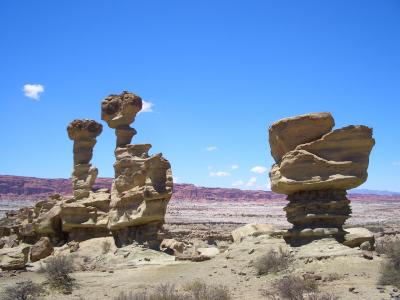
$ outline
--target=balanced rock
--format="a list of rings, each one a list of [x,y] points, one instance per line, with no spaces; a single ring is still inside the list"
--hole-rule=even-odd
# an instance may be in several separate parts
[[[271,153],[277,163],[272,166],[270,173],[272,191],[288,195],[289,204],[285,208],[287,218],[294,226],[286,235],[287,239],[294,243],[329,236],[342,239],[345,233],[342,228],[346,220],[351,215],[350,203],[346,196],[346,190],[357,187],[366,181],[370,153],[375,142],[372,136],[372,129],[365,126],[349,126],[331,131],[335,123],[330,113],[314,113],[281,120],[273,124],[269,129],[269,138],[271,146]]]

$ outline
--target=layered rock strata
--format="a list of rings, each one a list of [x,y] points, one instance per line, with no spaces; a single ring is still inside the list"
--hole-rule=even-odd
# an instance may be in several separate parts
[[[314,113],[281,120],[273,124],[269,129],[269,140],[271,148],[271,153],[276,162],[270,171],[271,187],[272,191],[287,195],[288,204],[285,209],[288,221],[293,224],[293,228],[286,233],[286,239],[294,244],[300,244],[318,238],[330,236],[342,240],[346,233],[343,229],[343,225],[350,216],[351,212],[350,203],[346,196],[346,191],[360,185],[366,181],[370,153],[375,142],[372,136],[372,129],[365,126],[349,126],[332,131],[334,120],[330,113]]]
[[[108,227],[112,232],[118,244],[123,245],[135,241],[153,244],[158,244],[157,233],[163,224],[167,206],[172,194],[173,181],[170,163],[160,153],[149,157],[150,144],[129,144],[136,130],[129,126],[135,120],[136,114],[142,109],[142,101],[140,97],[132,93],[124,92],[119,95],[111,95],[102,102],[102,119],[107,122],[110,127],[116,130],[117,141],[115,151],[116,161],[114,165],[115,175],[111,189],[111,200]]]

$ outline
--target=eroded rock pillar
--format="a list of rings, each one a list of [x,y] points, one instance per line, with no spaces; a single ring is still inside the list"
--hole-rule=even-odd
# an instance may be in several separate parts
[[[88,197],[98,174],[98,170],[90,164],[93,154],[93,149],[96,143],[96,137],[102,133],[102,125],[93,120],[88,120],[84,119],[82,120],[75,120],[70,123],[67,128],[68,136],[74,142],[73,149],[73,171],[71,176],[73,188],[74,197],[76,200]]]
[[[124,92],[119,95],[111,95],[102,101],[102,118],[110,127],[115,129],[117,139],[115,152],[116,160],[114,165],[115,175],[112,186],[108,229],[112,231],[118,245],[122,246],[133,242],[142,243],[148,243],[150,247],[157,247],[158,243],[157,233],[164,223],[164,219],[168,202],[171,198],[173,182],[170,163],[160,154],[150,156],[147,151],[151,148],[151,144],[131,144],[132,137],[136,134],[136,130],[130,127],[137,114],[142,108],[142,98],[132,93]]]

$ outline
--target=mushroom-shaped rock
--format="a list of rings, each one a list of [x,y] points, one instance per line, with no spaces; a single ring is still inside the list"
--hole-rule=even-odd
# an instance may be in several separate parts
[[[375,142],[372,136],[372,129],[365,126],[349,126],[331,131],[335,122],[330,113],[314,113],[283,119],[273,124],[269,129],[271,152],[276,162],[272,167],[270,172],[271,186],[272,191],[287,195],[290,202],[285,209],[287,218],[294,226],[287,234],[288,239],[294,243],[310,240],[327,236],[333,236],[342,239],[346,233],[342,227],[351,212],[349,201],[346,197],[346,190],[357,187],[366,181],[370,153]]]
[[[119,95],[111,95],[105,98],[102,102],[101,106],[101,110],[102,120],[106,121],[109,127],[116,129],[117,143],[117,147],[122,147],[130,143],[132,138],[136,134],[136,130],[130,127],[129,125],[134,122],[135,118],[137,114],[142,108],[142,101],[141,97],[129,92],[125,91]]]

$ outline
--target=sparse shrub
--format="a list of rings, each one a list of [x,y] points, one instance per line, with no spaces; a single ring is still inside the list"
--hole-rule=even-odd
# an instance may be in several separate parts
[[[304,279],[300,277],[292,275],[284,277],[276,282],[274,286],[282,299],[295,300],[303,300],[307,299],[308,295],[316,294],[318,290],[318,286],[315,280],[310,280]]]
[[[322,293],[322,294],[314,292],[314,293],[309,294],[306,299],[309,300],[338,300],[339,298],[339,297],[331,295],[332,294]]]
[[[122,292],[116,297],[112,300],[229,300],[230,296],[228,291],[225,287],[221,286],[208,285],[200,281],[195,281],[184,286],[184,291],[180,291],[176,289],[174,285],[168,284],[163,284],[158,286],[151,292],[144,291],[138,292],[132,292],[128,293]]]
[[[14,286],[12,286],[6,287],[4,291],[1,299],[6,300],[36,300],[38,296],[44,292],[44,290],[39,284],[33,283],[33,282],[29,280],[30,281],[26,281],[18,283]]]
[[[329,282],[330,282],[342,279],[343,277],[337,273],[329,273],[324,279],[324,281]]]
[[[229,300],[230,298],[229,292],[227,288],[221,285],[208,285],[203,282],[199,280],[196,280],[184,286],[185,290],[191,293],[192,298],[190,299],[199,300]]]
[[[379,251],[379,253],[386,254],[389,260],[389,261],[384,263],[381,267],[381,276],[379,282],[383,285],[392,285],[400,288],[400,239],[395,239],[397,240],[387,241],[388,242],[381,241],[376,251]]]
[[[53,288],[59,289],[65,292],[71,291],[74,283],[74,279],[69,275],[74,271],[74,267],[72,258],[65,256],[55,256],[47,260],[46,264],[42,267],[41,272],[45,273],[49,283]]]
[[[256,269],[258,275],[263,275],[269,273],[275,273],[279,271],[287,269],[294,259],[293,255],[289,252],[279,247],[279,251],[271,250],[257,259],[254,265]]]
[[[397,287],[400,288],[400,269],[397,267],[391,261],[384,263],[381,267],[381,271],[380,269],[381,275],[379,281],[380,284],[385,285],[392,285]]]
[[[109,241],[103,241],[102,246],[102,252],[103,254],[107,254],[110,251],[111,247],[111,242]]]

